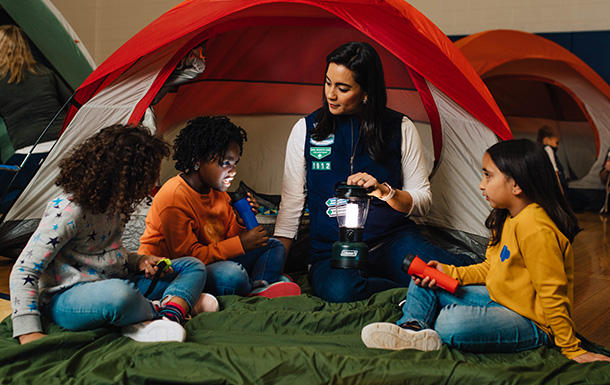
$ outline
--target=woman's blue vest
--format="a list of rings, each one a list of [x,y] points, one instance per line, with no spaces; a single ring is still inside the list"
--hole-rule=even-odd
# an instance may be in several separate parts
[[[337,182],[344,181],[352,174],[350,163],[353,154],[353,173],[365,172],[373,176],[381,183],[386,182],[395,188],[402,189],[401,160],[401,124],[403,115],[388,109],[386,118],[387,130],[391,130],[392,140],[385,150],[388,161],[383,164],[374,161],[370,156],[359,139],[359,122],[357,116],[334,116],[336,128],[334,135],[322,140],[314,140],[310,133],[316,123],[317,111],[306,117],[307,131],[304,152],[307,170],[306,175],[307,197],[310,219],[310,264],[330,257],[332,244],[338,240],[338,225],[333,209],[334,186]],[[364,241],[370,246],[378,242],[382,237],[414,224],[405,215],[393,209],[387,203],[372,197],[364,233]]]

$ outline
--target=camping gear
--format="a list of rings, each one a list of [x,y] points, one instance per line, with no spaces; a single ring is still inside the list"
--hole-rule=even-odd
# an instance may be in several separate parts
[[[164,272],[171,267],[171,260],[167,258],[164,258],[158,262],[157,265],[158,268],[153,277],[149,286],[147,290],[144,294],[143,296],[146,297],[152,293],[163,273]]]
[[[565,167],[570,188],[600,190],[604,188],[598,176],[605,158],[602,150],[610,147],[610,87],[598,74],[579,58],[563,47],[540,36],[520,31],[508,30],[492,30],[474,34],[461,39],[455,43],[487,85],[507,120],[514,135],[535,140],[538,129],[545,125],[555,128],[560,133],[559,159]]]
[[[402,271],[412,276],[416,276],[423,280],[426,277],[436,280],[436,285],[448,291],[453,294],[457,289],[459,282],[453,278],[443,273],[436,269],[429,266],[417,256],[412,254],[408,254],[403,261],[401,268]]]
[[[244,222],[246,229],[250,230],[258,226],[259,224],[253,211],[248,200],[248,196],[244,188],[241,185],[236,192],[232,196],[232,202],[233,206],[237,211]]]
[[[339,229],[339,240],[333,244],[330,263],[332,268],[341,268],[348,269],[357,268],[362,269],[366,267],[368,259],[368,246],[363,241],[364,228],[369,208],[370,199],[365,188],[357,185],[349,185],[344,182],[340,182],[335,185],[335,190],[334,201],[329,210],[334,209],[334,214],[337,218]]]
[[[62,136],[36,176],[9,212],[0,230],[0,243],[20,236],[15,226],[30,228],[23,223],[37,222],[46,204],[59,193],[54,184],[58,163],[66,152],[104,127],[114,124],[136,124],[154,114],[157,132],[169,139],[191,118],[203,115],[227,115],[249,133],[239,171],[244,181],[262,194],[280,195],[285,144],[293,124],[301,117],[317,109],[321,104],[326,54],[347,41],[366,41],[376,49],[382,59],[388,91],[388,106],[409,116],[416,124],[423,140],[434,203],[425,218],[412,218],[419,223],[441,229],[482,257],[489,234],[483,223],[490,210],[477,188],[481,176],[480,163],[485,150],[499,139],[513,138],[506,122],[484,84],[452,42],[428,19],[403,0],[303,0],[289,1],[267,0],[232,0],[226,1],[194,0],[181,3],[146,27],[121,47],[94,71],[75,93]],[[167,94],[151,109],[150,104],[174,69],[191,50],[205,41],[206,48],[205,71],[194,80]],[[177,173],[170,162],[162,166],[162,182]]]
[[[578,364],[564,357],[556,347],[545,347],[514,353],[475,354],[443,347],[438,352],[424,352],[412,350],[394,351],[367,348],[361,341],[361,331],[364,326],[378,321],[395,322],[403,315],[397,303],[405,298],[407,288],[389,290],[375,295],[367,300],[350,303],[328,303],[312,295],[311,288],[306,286],[306,276],[296,277],[305,295],[278,298],[218,296],[221,311],[199,314],[184,325],[187,335],[184,343],[143,344],[122,336],[119,328],[100,328],[88,331],[71,332],[43,320],[46,337],[22,346],[13,338],[10,317],[0,323],[0,378],[11,385],[32,384],[59,385],[76,383],[83,384],[248,384],[307,385],[338,384],[431,384],[610,384],[610,362]],[[610,351],[583,339],[586,350],[609,355]]]

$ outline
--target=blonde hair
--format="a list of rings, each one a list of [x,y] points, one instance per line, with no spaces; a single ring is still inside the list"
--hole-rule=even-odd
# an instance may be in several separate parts
[[[37,68],[37,63],[34,59],[27,40],[21,28],[13,25],[2,25],[0,28],[0,80],[9,75],[8,83],[20,83],[25,77],[26,71],[36,75],[40,74]]]

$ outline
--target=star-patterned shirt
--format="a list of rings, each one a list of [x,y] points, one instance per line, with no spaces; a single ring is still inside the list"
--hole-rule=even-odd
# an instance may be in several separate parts
[[[128,252],[123,246],[121,240],[124,229],[124,223],[118,215],[110,216],[106,214],[92,214],[85,211],[67,196],[60,196],[49,203],[39,225],[13,267],[10,279],[10,286],[14,337],[34,332],[42,332],[39,308],[50,301],[54,294],[81,282],[97,281],[112,278],[126,278],[129,272],[135,271],[140,254]]]

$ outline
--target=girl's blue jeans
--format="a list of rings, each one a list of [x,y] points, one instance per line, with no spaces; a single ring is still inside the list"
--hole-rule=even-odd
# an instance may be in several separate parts
[[[407,254],[415,254],[425,261],[436,260],[442,263],[460,266],[475,263],[468,255],[454,254],[446,251],[429,242],[414,225],[390,235],[377,244],[371,246],[368,255],[369,268],[365,270],[334,268],[330,267],[330,258],[319,261],[312,266],[310,272],[310,278],[313,288],[318,296],[329,302],[350,302],[366,299],[375,293],[394,288],[407,287],[411,281],[411,277],[401,270],[402,262]]]
[[[58,325],[70,330],[88,330],[109,325],[122,326],[158,318],[159,314],[150,301],[174,296],[182,298],[192,307],[202,292],[206,279],[206,268],[202,262],[192,257],[185,257],[172,260],[173,273],[166,274],[158,282],[151,294],[147,297],[143,296],[152,282],[142,274],[135,274],[126,279],[109,279],[97,281],[79,283],[55,295],[50,302],[43,309],[44,314]]]
[[[230,295],[234,294],[242,296],[249,294],[252,290],[252,282],[263,280],[269,283],[273,283],[279,280],[283,270],[286,256],[284,245],[278,240],[273,238],[269,238],[267,245],[263,247],[253,250],[247,252],[243,255],[224,261],[215,262],[207,265],[208,279],[205,287],[205,291],[214,295]]]
[[[403,317],[396,323],[400,325],[415,321],[422,327],[436,330],[445,344],[466,351],[479,353],[486,352],[498,352],[503,353],[516,352],[550,344],[546,333],[527,318],[491,300],[488,290],[485,285],[472,285],[459,287],[454,295],[442,289],[430,289],[420,287],[411,282],[403,308]]]

